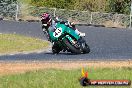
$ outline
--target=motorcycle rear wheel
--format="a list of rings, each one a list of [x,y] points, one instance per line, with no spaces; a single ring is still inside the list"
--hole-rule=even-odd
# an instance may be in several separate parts
[[[57,44],[55,44],[52,46],[52,50],[53,54],[58,54],[61,50],[60,46],[59,48]]]

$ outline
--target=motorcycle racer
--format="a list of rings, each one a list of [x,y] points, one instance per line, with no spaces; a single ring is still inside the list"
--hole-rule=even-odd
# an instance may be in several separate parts
[[[77,30],[77,27],[76,29],[75,24],[69,21],[63,21],[57,17],[52,18],[50,14],[46,13],[44,13],[43,15],[42,13],[41,19],[42,25],[42,29],[48,39],[48,42],[49,40],[52,44],[52,51],[54,55],[55,53],[55,55],[59,53],[61,51],[65,52],[65,51],[78,54],[85,53],[89,53],[90,51],[90,49],[83,37],[81,37],[82,35],[85,36],[85,33],[83,33]]]
[[[85,33],[80,32],[75,26],[74,22],[66,21],[62,21],[57,17],[52,18],[50,14],[48,13],[44,13],[41,15],[42,29],[44,33],[45,34],[46,34],[47,39],[48,37],[48,41],[52,41],[50,40],[49,31],[48,33],[49,30],[54,31],[56,28],[56,23],[59,22],[63,23],[69,27],[71,27],[74,31],[75,29],[76,34],[78,34],[80,36],[85,36]]]

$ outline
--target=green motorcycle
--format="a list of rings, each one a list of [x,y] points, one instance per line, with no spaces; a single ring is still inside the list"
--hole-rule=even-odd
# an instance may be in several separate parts
[[[76,31],[71,28],[73,27],[70,27],[64,24],[65,23],[57,22],[56,27],[54,31],[49,29],[48,31],[50,39],[50,40],[53,44],[52,49],[53,54],[57,54],[61,51],[62,51],[66,52],[65,51],[77,54],[85,53],[89,53],[90,52],[90,48],[89,47],[86,43],[86,41],[82,38],[84,37],[81,37],[74,32]]]

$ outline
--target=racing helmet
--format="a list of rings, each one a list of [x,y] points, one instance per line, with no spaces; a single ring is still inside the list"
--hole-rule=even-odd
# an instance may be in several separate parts
[[[43,13],[41,16],[42,25],[43,24],[50,24],[51,22],[51,15],[48,13]]]

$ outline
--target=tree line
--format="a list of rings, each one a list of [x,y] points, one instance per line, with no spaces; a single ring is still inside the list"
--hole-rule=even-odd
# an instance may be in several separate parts
[[[29,0],[31,1],[30,4],[34,6],[44,7],[55,8],[65,9],[74,10],[88,11],[95,12],[111,12],[115,13],[128,14],[130,13],[130,10],[131,0]],[[5,2],[10,4],[10,3],[18,1],[19,0],[0,0],[0,4],[1,3]]]
[[[31,0],[31,4],[35,6],[45,7],[56,8],[66,9],[75,10],[88,11],[86,10],[93,12],[111,12],[125,14],[129,14],[130,12],[130,6],[131,0]]]

